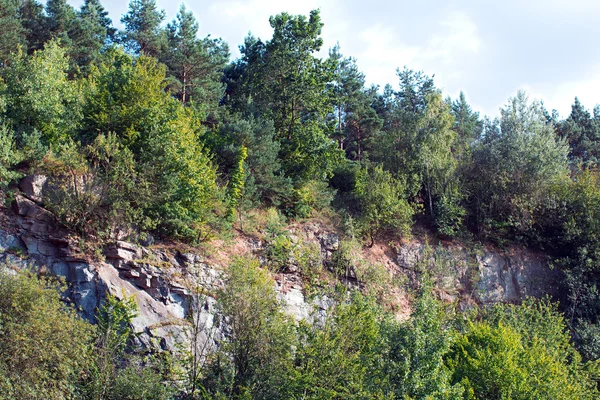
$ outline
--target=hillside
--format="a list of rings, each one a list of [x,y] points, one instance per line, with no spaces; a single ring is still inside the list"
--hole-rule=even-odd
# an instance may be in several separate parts
[[[170,23],[155,0],[131,0],[117,30],[100,0],[85,0],[77,9],[64,0],[0,0],[0,265],[0,399],[597,399],[600,375],[600,109],[588,110],[576,97],[570,114],[564,118],[521,90],[508,99],[494,120],[473,110],[464,92],[450,98],[427,73],[406,67],[397,70],[397,81],[383,87],[369,85],[355,58],[343,54],[339,44],[323,53],[323,23],[319,9],[302,16],[283,12],[270,17],[271,37],[246,36],[237,59],[231,59],[230,44],[212,36],[200,37],[197,17],[183,5]]]

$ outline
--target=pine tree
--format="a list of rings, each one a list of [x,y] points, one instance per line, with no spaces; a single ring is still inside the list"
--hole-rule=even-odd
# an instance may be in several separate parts
[[[74,8],[68,4],[67,0],[48,0],[45,9],[47,17],[46,23],[51,39],[58,39],[63,47],[70,47],[72,44],[72,40],[71,35],[76,23],[76,13]]]
[[[198,38],[198,24],[192,12],[188,12],[183,4],[182,4],[175,20],[168,24],[167,29],[168,47],[161,59],[168,67],[168,71],[172,78],[175,95],[185,104],[194,101],[206,107],[210,105],[216,107],[223,94],[223,90],[220,78],[229,55],[227,46],[219,40],[213,40],[209,37],[203,40]]]
[[[458,136],[459,146],[463,149],[470,145],[472,142],[480,136],[483,128],[482,122],[479,118],[479,113],[473,111],[471,107],[467,102],[464,94],[461,90],[458,100],[452,102],[451,109],[452,114],[454,117],[454,124],[452,129],[456,132]]]
[[[98,60],[101,50],[105,44],[113,39],[116,29],[112,27],[112,20],[108,18],[108,14],[98,0],[86,0],[77,14],[77,18],[72,31],[72,37],[73,45],[70,54],[76,64],[81,67],[86,67],[92,62]]]
[[[44,45],[50,38],[50,33],[47,28],[46,16],[44,14],[44,8],[37,0],[22,0],[19,10],[19,18],[25,33],[25,37],[27,46],[27,54],[31,54],[37,50],[43,49]]]
[[[3,33],[0,36],[0,66],[2,67],[6,65],[10,54],[18,49],[20,46],[25,44],[25,31],[19,19],[19,12],[20,0],[0,0],[0,31]]]
[[[369,141],[382,126],[382,121],[371,106],[377,91],[376,87],[365,89],[365,75],[359,71],[355,58],[345,57],[339,52],[339,45],[330,50],[330,58],[337,67],[330,88],[333,93],[334,105],[335,132],[334,137],[338,142],[341,149],[346,151],[347,157],[360,161],[364,158],[364,153],[369,147]]]
[[[165,17],[165,11],[157,9],[156,0],[132,0],[129,4],[129,9],[127,13],[121,17],[121,22],[125,25],[125,29],[121,34],[121,40],[128,50],[137,54],[142,54],[156,57],[160,55],[165,45],[165,36],[161,24]]]
[[[324,95],[328,84],[332,80],[335,67],[334,62],[320,60],[316,55],[322,45],[321,30],[323,25],[318,10],[310,12],[310,17],[294,16],[284,13],[270,18],[270,23],[274,31],[272,39],[266,43],[249,37],[241,49],[246,78],[244,85],[247,98],[254,98],[254,105],[260,110],[266,110],[265,116],[273,120],[277,138],[281,144],[280,156],[287,173],[296,177],[322,179],[329,175],[340,158],[341,153],[329,138],[330,128],[326,123],[327,116],[333,109],[329,96]]]

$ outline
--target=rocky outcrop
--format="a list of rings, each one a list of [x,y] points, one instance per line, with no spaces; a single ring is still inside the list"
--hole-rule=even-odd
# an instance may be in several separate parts
[[[398,248],[396,254],[396,263],[401,269],[414,276],[426,269],[436,278],[438,288],[442,291],[446,299],[451,300],[463,299],[483,304],[491,304],[500,302],[517,303],[529,296],[540,297],[548,294],[554,297],[560,297],[560,283],[563,279],[562,273],[549,267],[546,255],[515,247],[504,250],[487,247],[468,249],[456,244],[431,247],[420,241],[413,241]]]
[[[46,184],[44,177],[34,176],[25,179],[20,185],[25,195],[16,195],[12,210],[0,214],[0,262],[12,268],[34,268],[63,278],[69,286],[65,296],[77,306],[83,317],[93,321],[95,313],[108,293],[118,297],[135,296],[139,309],[133,324],[141,345],[175,351],[177,343],[186,343],[194,324],[204,351],[214,349],[226,334],[226,325],[219,313],[214,295],[223,284],[222,265],[211,263],[198,254],[151,246],[153,239],[141,241],[145,246],[119,240],[105,247],[92,259],[80,253],[78,240],[55,223],[52,214],[41,206],[42,193]],[[549,268],[543,255],[521,249],[501,250],[491,248],[469,249],[456,244],[429,246],[423,241],[413,240],[385,253],[384,263],[392,274],[407,275],[412,282],[418,282],[420,274],[426,271],[435,278],[441,297],[449,301],[486,303],[517,302],[528,296],[557,295],[561,274]],[[286,269],[275,275],[279,297],[286,312],[297,320],[324,316],[332,301],[325,296],[307,300],[301,270],[292,256]],[[330,269],[340,246],[340,238],[337,233],[317,223],[290,227],[290,237],[294,245],[314,249],[319,262]],[[255,238],[241,238],[248,250],[260,258],[263,254],[265,243]],[[347,284],[356,285],[356,275],[346,276]]]
[[[77,243],[60,227],[55,224],[51,214],[33,201],[23,196],[16,196],[12,214],[5,215],[0,234],[0,261],[11,268],[34,268],[63,278],[69,286],[64,296],[75,304],[84,318],[93,321],[97,310],[108,292],[118,297],[134,296],[139,308],[137,317],[133,321],[133,326],[142,345],[174,351],[176,342],[184,342],[190,330],[190,320],[202,321],[204,338],[198,342],[214,342],[210,347],[214,347],[222,334],[215,329],[218,317],[215,299],[208,295],[222,284],[220,271],[203,263],[201,258],[192,254],[171,254],[165,250],[144,248],[128,242],[118,241],[106,247],[100,259],[91,260],[81,255]]]

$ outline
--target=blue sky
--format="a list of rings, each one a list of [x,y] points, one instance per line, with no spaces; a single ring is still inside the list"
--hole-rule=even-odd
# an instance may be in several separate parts
[[[462,89],[475,109],[488,116],[497,116],[499,107],[519,89],[525,89],[532,98],[543,100],[548,109],[557,109],[565,118],[576,95],[589,110],[600,101],[600,52],[597,45],[600,35],[600,1],[580,0],[506,0],[502,1],[468,0],[423,0],[419,1],[377,0],[303,0],[299,1],[271,0],[192,0],[183,2],[195,15],[199,22],[201,37],[208,34],[225,39],[230,45],[233,58],[239,55],[237,48],[249,31],[265,40],[271,37],[268,17],[283,11],[306,14],[312,9],[320,8],[324,26],[323,35],[325,43],[323,54],[339,41],[342,53],[356,58],[369,83],[397,85],[396,68],[406,66],[435,76],[436,85],[455,98]],[[119,18],[127,9],[127,2],[122,0],[102,0],[116,26],[120,27]],[[157,4],[167,12],[167,22],[174,18],[181,2],[157,0]],[[70,0],[71,5],[80,6],[81,0]]]

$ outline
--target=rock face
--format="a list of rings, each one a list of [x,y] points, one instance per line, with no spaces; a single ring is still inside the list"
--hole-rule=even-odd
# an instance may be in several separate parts
[[[209,296],[195,295],[186,277],[193,274],[199,284],[208,292],[222,284],[220,271],[205,264],[199,257],[189,254],[173,256],[162,250],[152,250],[119,240],[104,249],[105,258],[101,261],[92,261],[80,255],[77,246],[63,230],[54,224],[51,214],[33,201],[22,196],[17,196],[14,203],[14,214],[6,216],[4,223],[0,225],[0,262],[11,268],[42,268],[54,275],[64,278],[69,287],[65,296],[75,303],[84,318],[94,321],[96,311],[108,292],[118,297],[135,296],[139,308],[137,317],[133,321],[133,326],[142,345],[174,351],[175,343],[185,340],[190,330],[190,320],[201,321],[204,337],[199,340],[208,349],[215,346],[223,334],[216,328],[218,317],[215,299]]]
[[[421,241],[414,241],[404,245],[397,250],[396,263],[400,268],[413,274],[424,268],[429,269],[437,279],[437,285],[448,300],[456,300],[460,293],[481,304],[491,304],[500,302],[517,303],[529,296],[541,297],[547,294],[556,297],[560,297],[560,283],[563,278],[562,273],[549,267],[545,256],[527,250],[515,248],[503,251],[490,248],[485,248],[470,251],[458,245],[429,248]]]
[[[143,346],[174,351],[177,343],[186,342],[194,324],[199,332],[204,352],[216,347],[227,333],[213,294],[223,285],[222,266],[211,265],[202,257],[194,253],[169,250],[156,247],[145,247],[124,241],[117,241],[108,246],[92,261],[80,254],[78,245],[70,235],[54,223],[53,216],[39,204],[46,182],[43,177],[33,176],[25,179],[20,185],[25,195],[16,195],[12,212],[0,213],[0,263],[11,268],[37,268],[65,279],[69,288],[65,295],[76,304],[84,318],[93,321],[95,312],[109,292],[117,297],[134,296],[140,309],[132,324]],[[441,297],[449,301],[472,301],[484,304],[499,302],[517,302],[528,296],[557,295],[561,274],[550,269],[542,255],[523,250],[500,251],[492,248],[469,250],[457,245],[429,247],[422,241],[415,240],[397,247],[393,255],[386,255],[385,263],[393,273],[404,275],[416,281],[425,269],[434,276]],[[323,297],[308,301],[305,297],[303,279],[291,260],[291,266],[275,276],[279,298],[285,311],[297,320],[323,316],[331,305],[330,299]],[[308,243],[319,250],[320,262],[327,267],[340,247],[340,237],[334,232],[317,224],[307,224],[290,232],[294,243]],[[264,242],[253,238],[243,238],[249,251],[260,257],[264,247]]]

